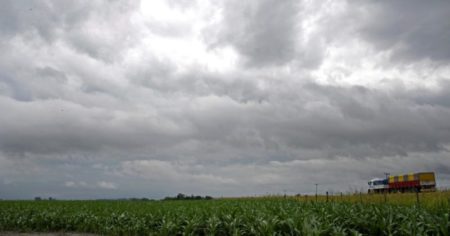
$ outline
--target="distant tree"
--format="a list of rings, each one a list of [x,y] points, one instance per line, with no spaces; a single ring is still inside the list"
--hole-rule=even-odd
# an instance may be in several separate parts
[[[39,201],[42,200],[41,197],[35,197],[34,199],[35,201]]]
[[[192,194],[190,195],[186,195],[182,193],[178,193],[176,197],[173,197],[167,196],[162,200],[202,200],[204,199],[209,200],[214,199],[210,196],[207,196],[203,197],[199,195],[196,195],[198,196]]]

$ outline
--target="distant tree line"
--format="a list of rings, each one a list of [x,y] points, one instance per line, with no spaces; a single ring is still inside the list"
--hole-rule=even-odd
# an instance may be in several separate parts
[[[56,200],[55,198],[51,197],[47,198],[49,199],[43,198],[42,198],[38,196],[39,197],[35,197],[34,200],[36,201],[47,200],[51,201]]]
[[[198,196],[190,195],[186,195],[182,193],[178,193],[175,197],[166,197],[161,200],[210,200],[214,198],[210,196],[202,196],[196,195]],[[97,199],[95,200],[102,201],[155,201],[155,200],[147,198],[137,198],[133,197],[132,198],[128,198],[108,199]],[[41,201],[46,200],[53,201],[57,199],[53,198],[54,197],[44,198],[38,196],[33,199],[36,201]]]
[[[173,197],[169,197],[169,196],[164,198],[163,200],[209,200],[214,199],[210,196],[204,196],[204,197],[197,195],[198,196],[190,195],[186,195],[182,193],[178,193],[177,196]]]

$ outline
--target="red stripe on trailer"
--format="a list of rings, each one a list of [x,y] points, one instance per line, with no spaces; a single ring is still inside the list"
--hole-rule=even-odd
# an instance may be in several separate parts
[[[413,188],[418,187],[420,186],[420,182],[419,180],[416,180],[412,181],[405,181],[399,182],[389,183],[389,188],[393,189],[404,188]]]

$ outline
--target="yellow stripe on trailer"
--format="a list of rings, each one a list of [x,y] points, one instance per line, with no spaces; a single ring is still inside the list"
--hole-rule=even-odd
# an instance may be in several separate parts
[[[389,176],[388,183],[394,183],[395,181],[394,176]]]
[[[409,173],[408,175],[409,181],[413,181],[418,180],[418,175],[414,173]]]

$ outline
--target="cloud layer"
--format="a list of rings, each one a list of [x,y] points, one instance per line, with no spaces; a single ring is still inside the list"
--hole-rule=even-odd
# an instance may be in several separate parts
[[[311,193],[318,182],[326,192],[365,191],[367,180],[387,172],[436,171],[440,187],[450,187],[450,162],[448,158],[450,143],[450,107],[449,25],[446,20],[450,6],[442,1],[422,2],[361,1],[353,4],[346,1],[256,1],[153,1],[97,1],[61,2],[57,1],[5,2],[0,15],[0,148],[0,198],[31,198],[35,196],[65,198],[161,197],[178,193],[230,196],[282,193]]]

